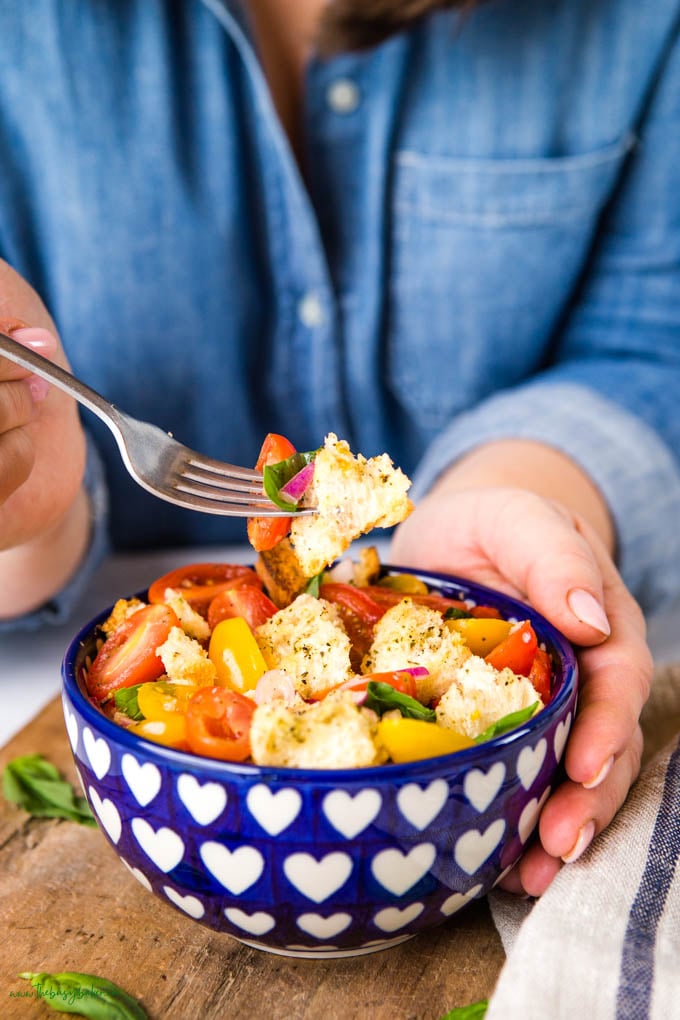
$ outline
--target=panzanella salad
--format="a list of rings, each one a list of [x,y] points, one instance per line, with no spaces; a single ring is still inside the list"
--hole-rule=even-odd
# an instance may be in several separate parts
[[[360,533],[401,521],[412,509],[406,494],[410,482],[385,456],[370,460],[352,455],[347,444],[330,435],[321,449],[310,455],[298,455],[282,437],[267,436],[258,466],[274,466],[264,477],[272,498],[291,501],[291,517],[249,521],[249,536],[259,554],[254,568],[235,564],[204,563],[181,567],[154,581],[144,599],[119,599],[101,629],[101,643],[85,675],[89,695],[115,722],[152,741],[211,758],[271,766],[327,769],[362,767],[411,761],[460,750],[520,725],[550,700],[552,663],[528,620],[503,620],[495,608],[470,604],[431,591],[417,575],[383,572],[375,548],[363,548],[355,562],[347,558],[328,568]],[[295,508],[301,505],[324,507],[318,515],[294,519]]]

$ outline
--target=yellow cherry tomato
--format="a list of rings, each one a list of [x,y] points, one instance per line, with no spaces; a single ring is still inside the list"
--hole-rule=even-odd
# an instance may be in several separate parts
[[[378,581],[378,585],[405,594],[428,594],[429,590],[426,584],[414,575],[406,573],[385,576]]]
[[[512,626],[509,621],[493,618],[461,618],[445,620],[447,628],[459,632],[465,643],[470,649],[474,655],[484,657],[503,640],[506,638]]]
[[[128,731],[144,738],[178,750],[188,750],[188,744],[186,738],[186,715],[181,712],[169,712],[161,719],[146,719],[136,723]]]
[[[209,657],[215,666],[217,673],[216,685],[230,688],[240,693],[254,689],[259,679],[268,668],[251,629],[243,617],[232,617],[220,621],[215,627],[212,633],[209,646]]]
[[[381,718],[378,724],[378,735],[393,761],[398,764],[451,753],[474,745],[474,741],[468,737],[453,730],[442,727],[435,723],[403,717]]]
[[[186,711],[186,705],[199,688],[195,685],[176,684],[168,681],[158,681],[142,684],[139,688],[137,694],[137,702],[140,710],[146,720],[164,720],[169,713]]]

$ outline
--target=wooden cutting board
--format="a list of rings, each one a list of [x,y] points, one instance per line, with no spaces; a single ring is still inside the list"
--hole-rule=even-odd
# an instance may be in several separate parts
[[[395,948],[367,956],[334,961],[312,961],[283,958],[245,947],[228,936],[210,931],[149,894],[127,872],[99,831],[65,821],[31,819],[24,811],[0,798],[0,929],[4,936],[0,958],[0,1017],[16,1020],[58,1016],[17,973],[79,971],[109,978],[137,998],[153,1020],[206,1020],[225,1017],[235,1020],[437,1020],[449,1010],[490,996],[504,961],[504,952],[485,901],[474,902],[446,923]],[[41,752],[75,785],[77,781],[58,698],[0,751],[0,769],[14,756]]]

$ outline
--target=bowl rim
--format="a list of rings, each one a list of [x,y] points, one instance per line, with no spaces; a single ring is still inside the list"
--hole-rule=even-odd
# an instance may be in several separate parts
[[[183,771],[199,771],[213,779],[248,777],[262,781],[313,782],[318,785],[357,784],[364,786],[392,780],[413,779],[425,774],[439,774],[460,764],[461,769],[488,764],[495,751],[520,743],[533,731],[540,732],[547,728],[578,689],[579,674],[576,653],[566,637],[537,610],[512,596],[453,574],[385,563],[381,565],[381,576],[399,573],[408,573],[428,582],[469,594],[478,603],[487,600],[509,618],[519,613],[518,619],[529,619],[539,635],[539,641],[546,641],[561,660],[562,677],[560,686],[547,706],[525,723],[506,733],[483,743],[449,753],[408,762],[344,769],[303,769],[290,766],[266,766],[213,759],[174,749],[133,734],[104,715],[85,693],[76,674],[75,665],[78,655],[97,627],[109,616],[113,605],[108,606],[82,625],[67,647],[61,664],[62,690],[88,724],[102,736],[139,758],[149,758]]]

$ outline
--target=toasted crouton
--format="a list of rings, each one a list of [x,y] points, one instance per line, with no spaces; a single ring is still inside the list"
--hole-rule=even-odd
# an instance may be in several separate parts
[[[255,631],[255,636],[269,669],[283,669],[293,680],[296,690],[304,698],[319,694],[343,682],[351,675],[350,652],[350,641],[345,631],[337,608],[324,600],[302,593],[291,605],[278,611]]]
[[[437,723],[474,739],[501,717],[528,707],[536,702],[542,702],[533,685],[525,676],[516,675],[509,667],[499,671],[480,657],[472,654],[455,672],[453,681],[436,706]]]
[[[299,561],[288,538],[283,538],[274,548],[260,553],[255,565],[255,569],[275,605],[279,608],[283,608],[289,605],[296,597],[304,591],[309,579],[302,572]]]
[[[406,495],[411,483],[401,469],[395,468],[387,453],[368,459],[360,454],[354,457],[347,442],[330,433],[315,458],[313,481],[303,498],[302,505],[317,507],[315,515],[293,517],[290,540],[297,556],[302,573],[307,577],[313,577],[343,554],[355,539],[377,527],[390,527],[404,520],[414,507]]]
[[[137,598],[127,599],[120,598],[116,601],[109,616],[101,627],[102,631],[109,637],[123,623],[132,615],[147,604]]]
[[[168,638],[156,651],[165,668],[168,679],[172,682],[180,684],[194,684],[199,686],[210,685],[216,683],[216,669],[205,650],[197,641],[190,637],[179,627],[173,627],[170,631]]]

